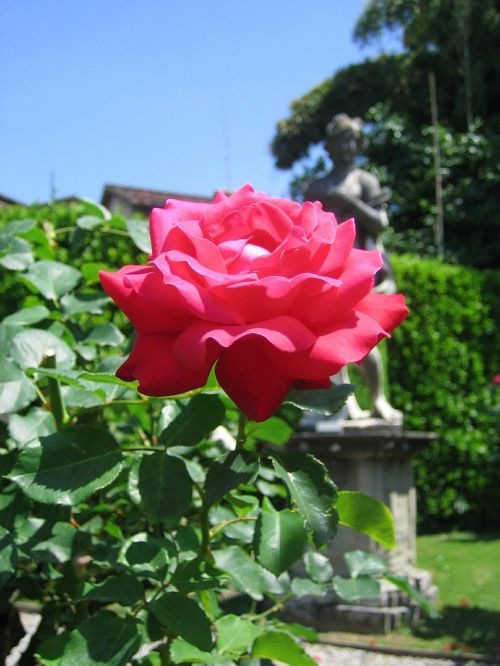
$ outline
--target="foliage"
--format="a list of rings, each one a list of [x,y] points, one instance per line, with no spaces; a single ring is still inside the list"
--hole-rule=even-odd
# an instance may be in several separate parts
[[[428,257],[434,254],[432,226],[435,215],[435,179],[428,74],[434,72],[437,83],[440,149],[442,154],[445,247],[447,260],[483,268],[499,266],[498,221],[500,214],[498,199],[500,153],[498,99],[500,94],[499,43],[497,38],[500,14],[494,1],[476,2],[469,0],[371,0],[358,20],[354,36],[363,43],[380,37],[390,30],[401,31],[405,50],[395,55],[383,55],[342,69],[292,103],[290,117],[278,122],[271,148],[279,168],[290,168],[295,165],[291,188],[292,195],[298,199],[307,183],[325,171],[324,162],[308,159],[310,149],[324,140],[326,124],[334,114],[341,112],[365,118],[370,139],[366,155],[369,166],[393,192],[390,220],[392,229],[387,244],[390,249],[416,252]]]
[[[500,365],[500,344],[497,300],[500,289],[500,273],[447,265],[435,260],[423,260],[410,256],[393,256],[393,260],[398,288],[405,292],[411,313],[404,326],[395,331],[389,349],[389,378],[392,402],[404,412],[406,429],[435,431],[438,439],[416,458],[419,517],[421,528],[428,530],[463,524],[483,530],[500,519],[496,498],[500,481],[500,451],[498,425],[498,388],[490,384]]]
[[[496,194],[500,185],[500,135],[487,129],[481,122],[477,121],[466,132],[452,132],[441,126],[439,136],[442,164],[445,260],[483,268],[498,266],[500,255],[500,239],[498,233],[498,198]],[[374,169],[379,177],[393,192],[390,210],[391,229],[386,239],[387,248],[396,251],[413,251],[430,257],[435,253],[432,229],[436,212],[435,204],[432,138],[432,127],[427,124],[417,129],[411,126],[402,115],[388,113],[386,107],[380,105],[372,109],[369,117],[373,124],[367,156],[372,165],[388,165]]]
[[[283,623],[276,616],[291,597],[333,591],[347,599],[376,594],[384,568],[358,564],[363,554],[355,556],[351,578],[339,580],[318,548],[333,539],[338,521],[338,492],[323,463],[309,455],[278,451],[292,430],[278,415],[259,425],[245,420],[211,378],[205,390],[165,399],[148,399],[113,374],[129,348],[129,326],[97,286],[97,268],[134,259],[138,248],[146,249],[140,225],[129,223],[92,204],[76,203],[68,207],[32,208],[32,220],[19,219],[19,208],[3,213],[2,279],[8,284],[0,330],[2,357],[0,367],[0,475],[0,583],[2,590],[3,658],[18,638],[17,601],[29,601],[37,606],[43,619],[24,658],[26,663],[97,665],[196,663],[266,663],[267,658],[304,666],[312,663],[297,640],[301,637],[314,640],[313,630]],[[341,521],[388,545],[393,528],[391,515],[373,499],[341,493]],[[349,390],[339,387],[329,395],[317,390],[317,409],[326,414],[339,407]],[[242,597],[242,613],[227,612],[228,594]],[[373,513],[376,524],[357,519],[357,511]],[[297,392],[289,398],[297,408],[305,402]],[[140,646],[150,646],[146,657],[135,657]],[[294,564],[302,562],[307,574],[298,576]],[[264,446],[262,440],[273,442],[274,449]]]
[[[396,0],[370,0],[358,20],[353,35],[359,42],[364,43],[378,39],[387,31],[400,31],[409,62],[414,70],[434,71],[439,82],[439,100],[440,114],[454,130],[464,130],[471,122],[474,116],[487,120],[498,115],[497,99],[500,92],[500,69],[498,61],[494,54],[498,54],[498,29],[500,25],[500,13],[494,0]]]

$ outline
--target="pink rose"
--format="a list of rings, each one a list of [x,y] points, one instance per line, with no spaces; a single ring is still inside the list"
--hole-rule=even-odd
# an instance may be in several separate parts
[[[377,343],[406,318],[407,310],[402,295],[382,295],[373,292],[374,276],[383,263],[379,252],[354,249],[355,227],[353,219],[338,225],[334,214],[323,211],[320,202],[299,203],[268,197],[247,185],[229,197],[219,192],[211,204],[168,200],[164,209],[153,209],[150,219],[152,254],[146,266],[125,266],[116,273],[101,272],[103,287],[130,319],[138,333],[131,355],[116,373],[125,381],[138,379],[140,392],[154,396],[173,395],[204,386],[214,363],[218,382],[244,413],[258,422],[267,419],[279,407],[290,388],[325,388],[330,386],[330,377],[348,363],[361,361]]]

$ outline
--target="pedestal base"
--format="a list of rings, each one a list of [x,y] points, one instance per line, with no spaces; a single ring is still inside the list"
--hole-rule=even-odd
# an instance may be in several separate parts
[[[416,497],[411,459],[434,439],[434,433],[404,432],[400,427],[378,422],[359,426],[354,422],[344,422],[341,429],[330,431],[322,428],[315,432],[299,432],[290,439],[289,448],[313,454],[327,466],[339,490],[360,491],[383,502],[390,508],[395,520],[396,547],[388,552],[367,536],[341,526],[328,554],[336,574],[349,576],[344,559],[345,553],[357,549],[381,556],[387,563],[389,573],[407,576],[410,583],[430,599],[436,599],[437,589],[433,586],[430,573],[416,568]],[[404,622],[412,624],[420,617],[420,608],[409,601],[408,597],[392,584],[383,580],[380,598],[376,600],[362,600],[348,605],[332,593],[323,598],[303,598],[288,609],[296,619],[324,631],[343,630],[386,633],[397,628]]]

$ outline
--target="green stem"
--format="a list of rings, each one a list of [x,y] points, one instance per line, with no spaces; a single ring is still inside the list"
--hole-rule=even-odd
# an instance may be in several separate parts
[[[61,392],[60,382],[55,378],[48,376],[47,378],[51,411],[53,415],[58,430],[68,419],[68,415],[65,408]],[[49,369],[56,369],[56,354],[54,350],[50,349],[46,351],[40,366]]]
[[[210,536],[213,537],[219,532],[224,529],[228,526],[239,522],[248,521],[256,521],[258,517],[252,516],[243,516],[235,518],[226,520],[213,527],[210,531]]]
[[[199,563],[202,561],[209,551],[210,543],[209,511],[210,507],[203,489],[197,482],[193,481],[193,483],[200,497],[202,504],[199,514],[201,532],[202,534],[202,538],[196,559]]]
[[[278,601],[271,607],[264,611],[258,614],[252,616],[248,615],[248,619],[254,621],[254,620],[261,621],[267,617],[282,610],[285,605],[289,600],[293,598],[293,593],[289,593]]]
[[[246,428],[248,421],[247,416],[241,411],[239,415],[238,426],[238,430],[236,442],[236,449],[239,450],[243,447],[247,437]]]

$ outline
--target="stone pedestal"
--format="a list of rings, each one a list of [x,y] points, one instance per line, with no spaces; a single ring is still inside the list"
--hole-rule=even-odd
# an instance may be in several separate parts
[[[357,549],[379,555],[386,560],[390,573],[407,576],[411,584],[431,598],[437,595],[429,573],[415,568],[416,560],[416,496],[411,459],[434,439],[434,433],[418,432],[404,432],[402,428],[372,419],[361,421],[333,422],[331,431],[298,432],[290,439],[290,449],[311,453],[326,465],[339,490],[360,491],[385,503],[395,517],[396,547],[388,552],[367,536],[341,526],[329,552],[335,572],[341,575],[349,575],[344,560],[344,553]],[[380,599],[375,602],[367,600],[352,604],[330,597],[308,601],[315,607],[311,617],[312,606],[308,612],[308,620],[324,631],[336,629],[385,633],[399,626],[401,620],[414,622],[419,612],[398,589],[384,580]],[[317,430],[323,430],[318,423]]]

